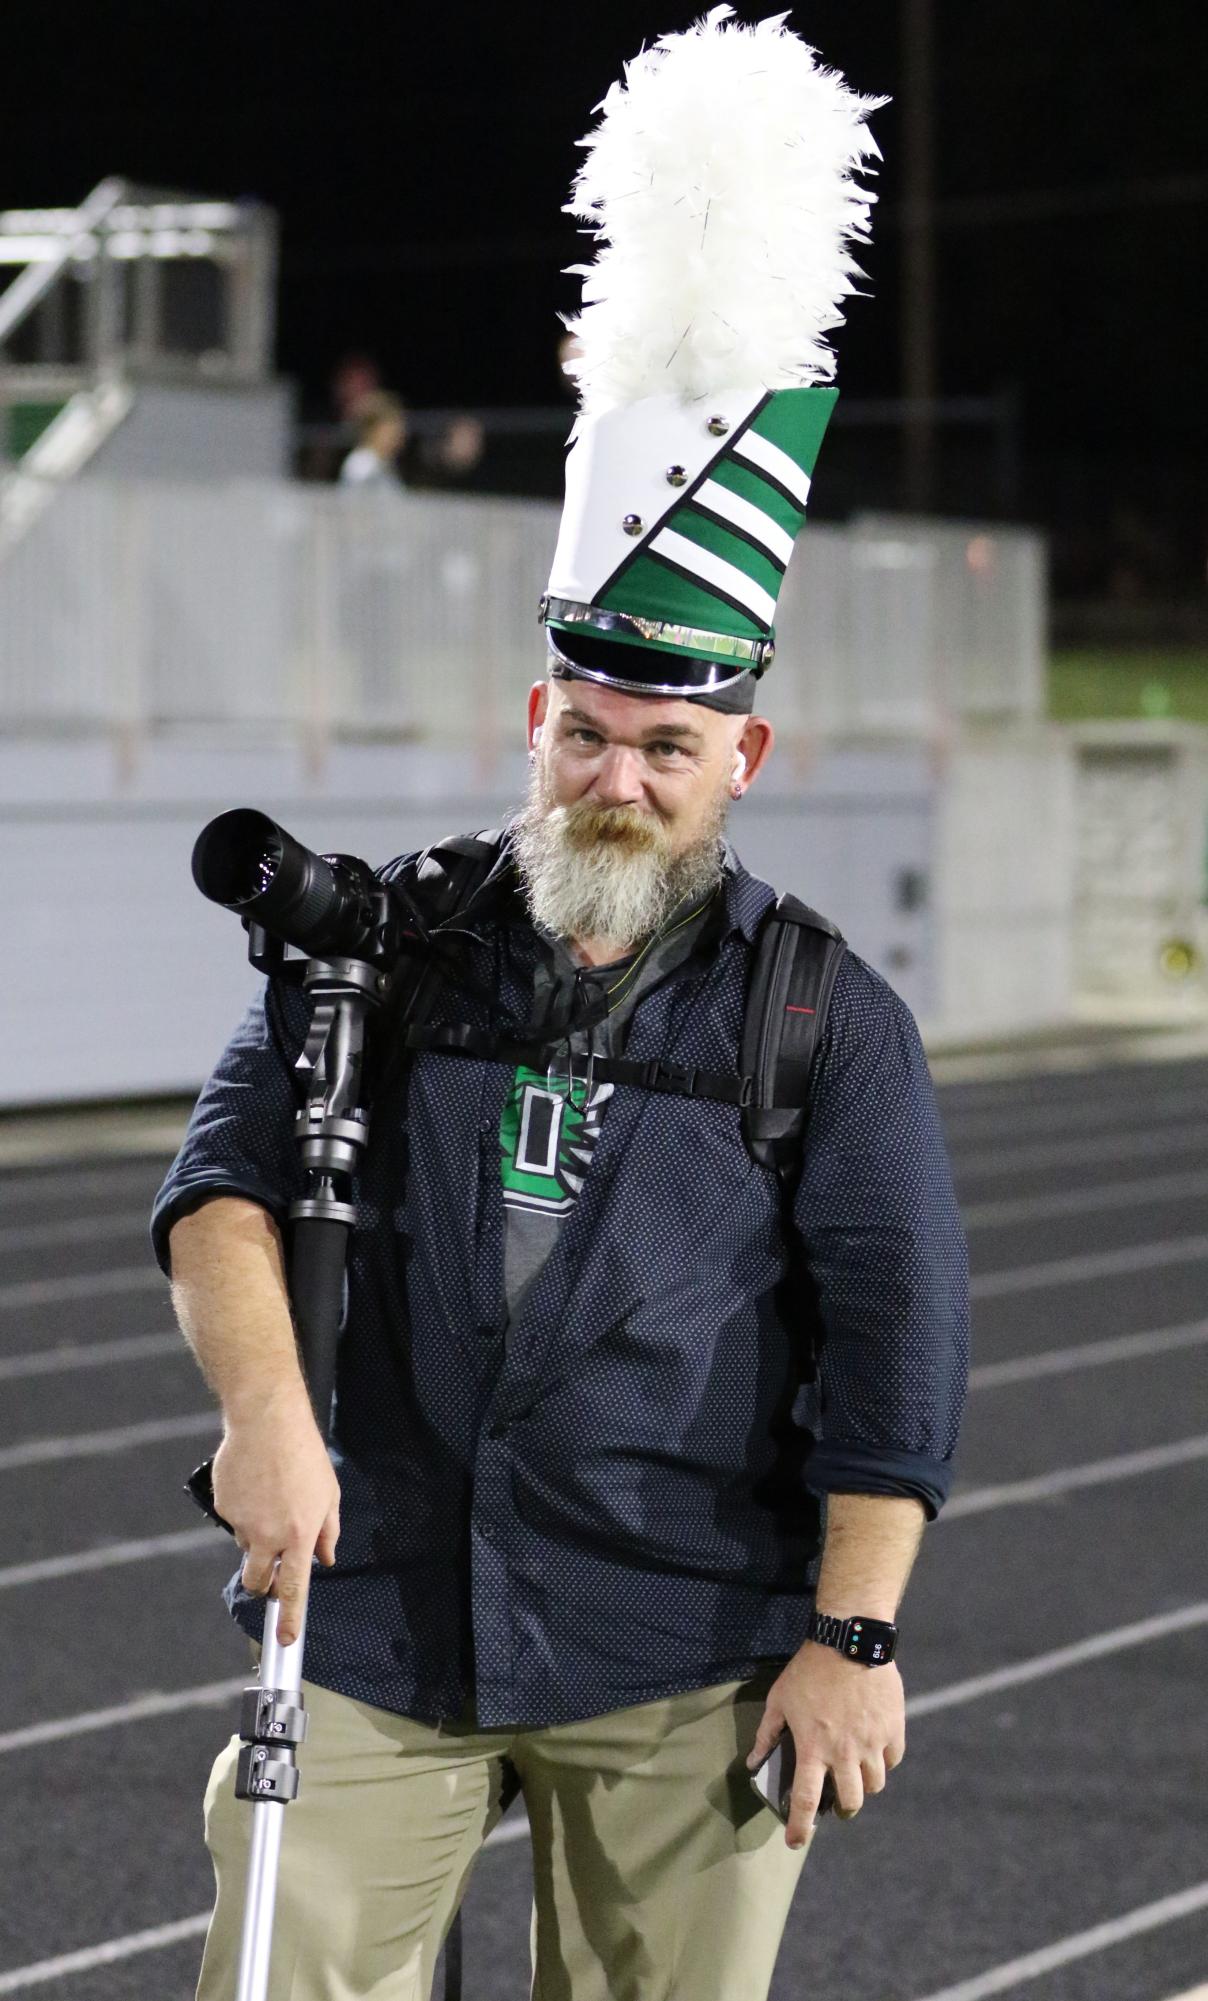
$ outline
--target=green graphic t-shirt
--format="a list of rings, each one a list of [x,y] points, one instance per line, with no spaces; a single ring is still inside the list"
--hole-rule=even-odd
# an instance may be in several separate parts
[[[611,966],[588,969],[580,967],[560,940],[547,939],[548,957],[537,969],[533,1019],[562,1016],[573,995],[582,1013],[586,1003],[609,996],[610,1013],[593,1027],[560,1036],[529,1065],[516,1068],[500,1123],[501,1176],[506,1215],[505,1284],[510,1317],[515,1318],[524,1296],[553,1249],[561,1225],[574,1206],[588,1174],[613,1086],[592,1080],[588,1055],[621,1055],[635,1003],[649,988],[692,954],[702,937],[711,905],[672,919],[664,935],[650,948]]]
[[[556,1063],[549,1072],[517,1067],[501,1121],[502,1177],[505,1203],[508,1208],[562,1217],[571,1209],[582,1187],[603,1119],[604,1107],[614,1088],[610,1083],[593,1086],[588,1097],[586,1080],[571,1080],[557,1073]]]

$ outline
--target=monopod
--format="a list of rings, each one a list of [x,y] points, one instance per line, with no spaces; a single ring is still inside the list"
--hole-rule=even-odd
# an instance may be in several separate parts
[[[330,1429],[348,1243],[356,1217],[352,1186],[370,1132],[364,1069],[366,1021],[390,998],[401,956],[415,935],[405,927],[398,905],[366,864],[348,855],[314,855],[265,816],[247,809],[223,814],[203,828],[193,851],[193,876],[204,895],[241,915],[249,936],[248,956],[257,970],[299,983],[316,1004],[297,1069],[310,1075],[306,1101],[295,1117],[295,1134],[305,1172],[304,1193],[290,1204],[287,1259],[289,1289],[303,1373],[317,1425],[325,1439]],[[243,1692],[235,1795],[252,1803],[252,1827],[236,2001],[266,2001],[284,1810],[299,1792],[296,1747],[305,1740],[308,1722],[301,1690],[305,1619],[296,1641],[282,1646],[277,1640],[278,1602],[266,1600],[259,1682]],[[446,2001],[460,1995],[461,1935],[458,1917],[446,1943]],[[214,1504],[209,1461],[187,1483],[196,1502],[225,1528]]]

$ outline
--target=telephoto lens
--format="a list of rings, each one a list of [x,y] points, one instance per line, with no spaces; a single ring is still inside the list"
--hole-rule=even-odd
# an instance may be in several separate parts
[[[368,865],[353,857],[316,855],[265,815],[251,809],[235,809],[219,816],[204,827],[193,848],[192,873],[198,888],[206,896],[312,957],[374,957],[380,944],[380,888]]]

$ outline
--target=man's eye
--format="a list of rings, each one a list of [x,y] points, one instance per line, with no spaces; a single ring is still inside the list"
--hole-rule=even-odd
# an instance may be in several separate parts
[[[683,755],[683,746],[676,742],[668,740],[651,744],[648,748],[661,757],[678,757]]]
[[[572,739],[586,744],[593,745],[599,744],[602,740],[598,733],[583,727],[576,727],[570,733]]]

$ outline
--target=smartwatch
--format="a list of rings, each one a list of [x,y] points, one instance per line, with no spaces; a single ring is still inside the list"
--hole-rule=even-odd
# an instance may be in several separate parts
[[[821,1613],[814,1609],[805,1632],[805,1639],[833,1648],[848,1658],[870,1667],[887,1664],[894,1659],[899,1629],[895,1624],[860,1616],[843,1619]]]

